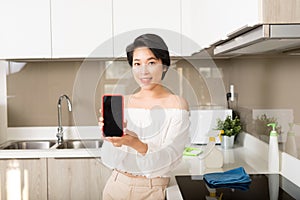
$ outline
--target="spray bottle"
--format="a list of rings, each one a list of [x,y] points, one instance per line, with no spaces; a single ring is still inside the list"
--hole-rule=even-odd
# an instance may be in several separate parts
[[[268,126],[272,126],[272,129],[270,133],[269,144],[269,149],[268,166],[269,172],[274,173],[279,173],[279,157],[278,140],[278,135],[276,131],[276,123],[270,123],[266,125]]]
[[[215,146],[215,137],[211,136],[209,138],[209,142],[207,146],[207,147],[209,150],[206,155],[205,160],[204,158],[206,168],[221,168],[223,165],[223,160],[224,160],[222,152]]]

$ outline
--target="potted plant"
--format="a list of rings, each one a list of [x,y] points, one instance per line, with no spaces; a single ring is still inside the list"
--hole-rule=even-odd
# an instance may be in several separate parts
[[[232,148],[234,143],[235,136],[239,134],[241,132],[242,128],[242,126],[240,120],[237,116],[233,119],[232,118],[232,117],[228,115],[225,120],[218,119],[217,122],[217,129],[220,130],[221,140],[221,144],[224,149]]]

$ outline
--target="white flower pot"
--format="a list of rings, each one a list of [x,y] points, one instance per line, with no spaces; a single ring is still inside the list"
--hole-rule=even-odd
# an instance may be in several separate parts
[[[234,141],[235,137],[233,136],[223,136],[222,134],[221,139],[221,147],[224,149],[229,149],[233,148],[234,145]]]

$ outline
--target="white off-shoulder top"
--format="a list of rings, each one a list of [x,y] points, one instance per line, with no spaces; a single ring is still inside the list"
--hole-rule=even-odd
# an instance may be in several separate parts
[[[140,140],[148,144],[148,150],[145,155],[142,155],[132,148],[124,145],[121,147],[114,147],[110,142],[104,141],[101,151],[101,160],[107,167],[136,175],[142,175],[148,177],[148,178],[161,176],[169,176],[168,174],[181,160],[183,151],[185,146],[188,141],[190,120],[189,122],[189,113],[187,110],[171,108],[165,109],[159,108],[155,109],[131,108],[127,108],[125,111],[125,119],[127,122],[127,129],[136,133]]]

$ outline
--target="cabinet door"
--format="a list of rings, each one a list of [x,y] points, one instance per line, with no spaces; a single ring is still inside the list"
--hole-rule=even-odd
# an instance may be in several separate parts
[[[0,5],[0,25],[1,29],[0,34],[0,59],[29,58],[51,58],[51,45],[50,22],[50,0],[1,0]]]
[[[47,199],[47,176],[46,159],[11,159],[7,160],[0,160],[0,199],[21,199],[40,200]]]
[[[183,54],[186,55],[192,55],[191,54],[209,46],[216,42],[226,38],[227,35],[239,29],[244,26],[251,26],[254,24],[259,23],[259,8],[260,10],[259,1],[261,0],[243,0],[245,1],[235,0],[184,0],[182,3],[182,34],[187,38],[182,40],[183,46]]]
[[[105,57],[112,57],[113,53],[112,30],[112,0],[51,0],[52,40],[53,58],[68,58]]]
[[[64,158],[52,159],[48,158],[48,190],[49,200],[63,200],[67,199],[78,200],[83,200],[81,199],[89,200],[102,199],[102,192],[107,180],[110,175],[111,171],[103,166],[98,159],[94,158]]]
[[[171,55],[181,55],[181,38],[180,34],[181,30],[181,26],[180,21],[181,17],[180,8],[180,4],[181,0],[154,0],[150,1],[142,0],[132,0],[128,1],[120,0],[113,0],[113,18],[114,40],[114,57],[121,57],[126,56],[125,50],[127,45],[133,42],[134,38],[142,34],[147,33],[155,33],[161,36],[165,41],[169,48]]]

